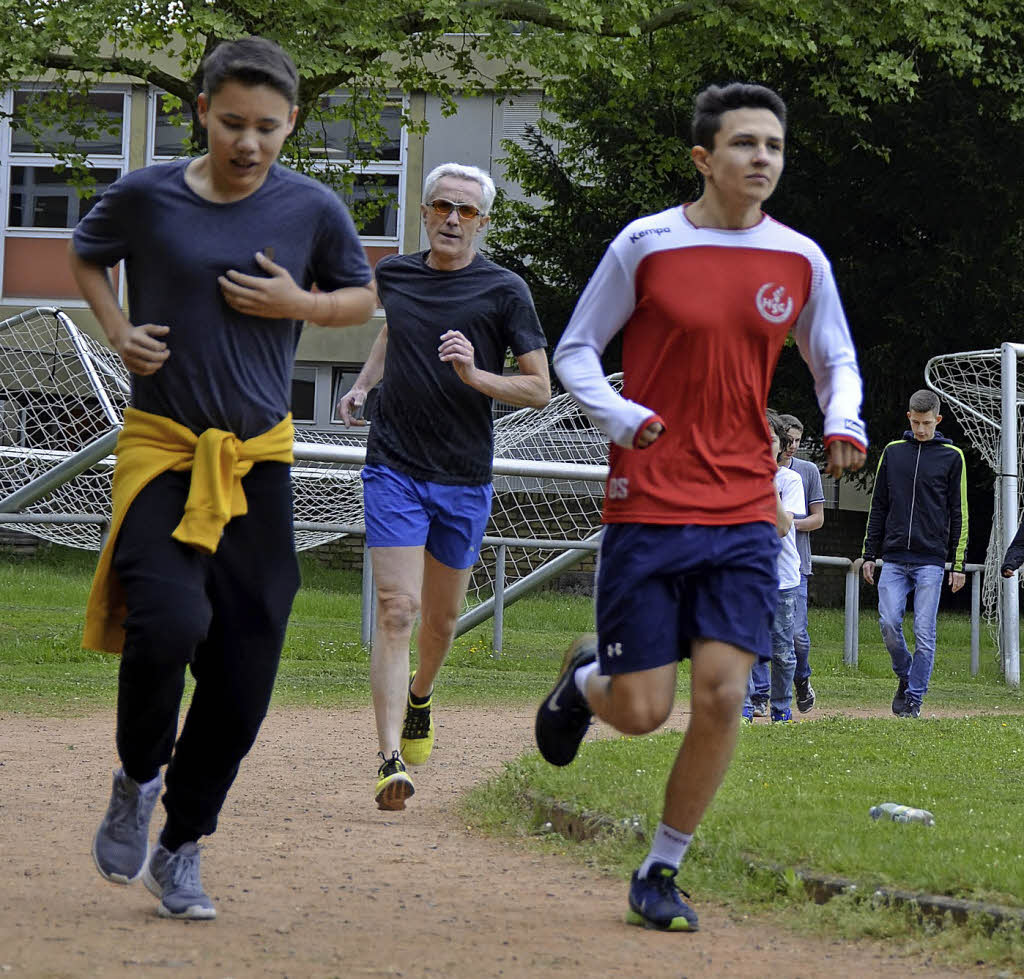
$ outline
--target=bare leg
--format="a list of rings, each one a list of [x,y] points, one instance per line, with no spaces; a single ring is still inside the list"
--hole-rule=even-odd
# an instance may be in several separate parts
[[[464,601],[472,569],[454,569],[438,561],[428,553],[424,551],[421,599],[421,621],[417,636],[418,665],[411,690],[418,697],[428,696],[450,648],[458,617]]]
[[[406,705],[409,679],[409,655],[411,634],[418,612],[424,573],[424,548],[420,546],[370,548],[377,595],[377,613],[371,657],[370,679],[380,751],[388,758],[400,748],[400,738]]]
[[[740,723],[740,713],[754,656],[730,644],[708,640],[700,640],[693,643],[691,690],[692,713],[687,731],[667,783],[663,816],[666,825],[687,834],[693,833],[720,785],[733,755]]]
[[[692,834],[722,781],[734,751],[753,655],[729,644],[708,640],[698,640],[693,642],[691,684],[692,713],[688,728],[667,784],[663,822],[683,833]],[[609,676],[592,675],[586,686],[586,696],[593,713],[623,733],[644,734],[654,730],[664,722],[670,712],[676,684],[676,663],[638,673]]]
[[[585,693],[589,706],[595,715],[622,733],[636,735],[649,733],[659,727],[668,717],[674,703],[678,663],[673,663],[640,672],[605,676],[594,674],[590,676]]]

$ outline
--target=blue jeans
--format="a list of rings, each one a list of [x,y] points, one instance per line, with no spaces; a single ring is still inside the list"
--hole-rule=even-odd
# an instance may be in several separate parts
[[[795,682],[807,679],[811,676],[812,671],[809,664],[810,639],[808,631],[808,576],[801,573],[801,582],[797,589],[794,630],[794,639],[795,665],[794,678]],[[757,699],[768,699],[770,694],[770,665],[768,661],[757,661],[752,670],[753,694]]]
[[[944,567],[934,565],[916,566],[887,561],[882,566],[877,585],[879,600],[879,620],[882,637],[891,658],[894,673],[900,678],[907,680],[907,700],[919,704],[927,691],[934,664],[937,614],[944,573]],[[915,650],[912,656],[902,631],[907,597],[914,590],[914,622]]]
[[[798,588],[794,634],[794,648],[796,659],[796,665],[794,677],[795,681],[801,681],[809,678],[812,672],[809,662],[810,640],[808,629],[808,575],[801,574],[801,581]]]
[[[793,637],[799,586],[779,591],[771,636],[772,655],[770,677],[770,705],[773,713],[781,713],[791,706],[794,673],[796,662],[793,643]],[[752,697],[757,693],[754,673],[752,669],[744,705],[746,709],[752,706]],[[755,669],[762,665],[767,672],[768,662],[756,664]]]
[[[768,700],[770,693],[770,661],[757,661],[753,667],[751,673],[751,692],[753,697],[762,700]]]

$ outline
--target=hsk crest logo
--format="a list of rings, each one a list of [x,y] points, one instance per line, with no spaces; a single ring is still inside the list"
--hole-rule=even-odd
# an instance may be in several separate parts
[[[793,311],[794,305],[793,299],[784,285],[773,282],[767,282],[760,287],[756,295],[756,305],[760,315],[771,323],[780,324],[789,319]]]

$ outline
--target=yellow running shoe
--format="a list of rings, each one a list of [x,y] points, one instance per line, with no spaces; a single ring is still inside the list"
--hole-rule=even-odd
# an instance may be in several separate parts
[[[378,753],[383,760],[379,769],[375,792],[375,799],[379,809],[393,811],[405,810],[405,800],[413,795],[415,791],[411,778],[407,774],[405,765],[398,751],[393,751],[391,758],[385,758],[382,752]]]
[[[431,714],[432,694],[425,704],[416,706],[412,703],[410,690],[400,742],[402,756],[409,765],[422,765],[429,759],[435,739],[435,729]]]

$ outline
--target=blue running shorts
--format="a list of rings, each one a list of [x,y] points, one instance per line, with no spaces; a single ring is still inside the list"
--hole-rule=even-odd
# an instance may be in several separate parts
[[[436,560],[453,569],[466,569],[478,560],[480,544],[491,512],[492,487],[490,483],[477,486],[449,485],[417,480],[387,467],[368,465],[361,470],[367,547],[392,547],[423,546]]]
[[[780,546],[775,526],[765,521],[727,526],[630,524],[610,524],[605,527],[599,557],[596,607],[600,668],[603,674],[639,672],[689,657],[691,641],[702,638],[725,642],[755,654],[759,660],[771,660],[771,626],[778,597],[777,558]]]

